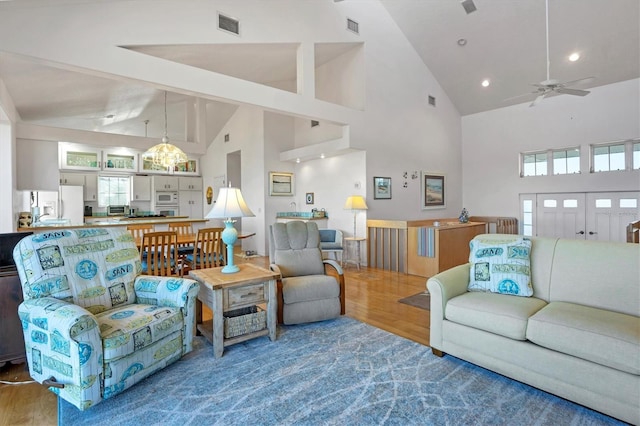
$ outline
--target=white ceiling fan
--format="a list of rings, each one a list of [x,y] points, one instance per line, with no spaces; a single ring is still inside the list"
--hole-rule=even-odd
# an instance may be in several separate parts
[[[532,94],[536,94],[537,96],[530,105],[531,108],[536,105],[544,98],[548,95],[553,93],[564,94],[579,96],[587,96],[591,91],[569,88],[568,86],[592,81],[596,77],[590,77],[564,82],[560,82],[559,80],[550,78],[549,40],[549,13],[548,0],[545,0],[546,20],[546,47],[547,69],[546,80],[539,83],[530,84],[538,88],[532,92],[507,99],[510,100],[525,96],[529,96]]]

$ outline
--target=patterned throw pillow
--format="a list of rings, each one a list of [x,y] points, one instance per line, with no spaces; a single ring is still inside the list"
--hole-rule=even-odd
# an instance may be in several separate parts
[[[470,243],[470,255],[469,260],[471,264],[470,279],[468,287],[468,291],[481,291],[529,297],[533,295],[530,273],[530,261],[531,241],[522,237],[505,235],[504,238],[498,237],[476,237]]]

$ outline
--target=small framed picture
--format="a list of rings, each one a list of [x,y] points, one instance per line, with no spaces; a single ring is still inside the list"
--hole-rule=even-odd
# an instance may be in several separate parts
[[[445,178],[444,174],[429,172],[422,172],[422,209],[440,209],[446,207],[445,198]]]
[[[391,186],[391,177],[374,177],[374,199],[392,199]]]
[[[307,205],[311,205],[314,204],[314,193],[306,193],[306,203]]]
[[[294,177],[293,173],[285,172],[269,172],[270,196],[290,196],[294,195]]]

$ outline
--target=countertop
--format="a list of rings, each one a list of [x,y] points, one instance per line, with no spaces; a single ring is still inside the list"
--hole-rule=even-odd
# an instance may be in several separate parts
[[[209,219],[183,218],[168,217],[160,218],[151,218],[147,219],[141,218],[109,218],[105,217],[104,220],[96,221],[88,224],[76,225],[59,225],[43,226],[18,228],[17,232],[38,232],[58,229],[62,228],[67,229],[84,228],[103,227],[126,226],[132,224],[155,224],[184,223],[184,222],[199,223],[207,222]]]

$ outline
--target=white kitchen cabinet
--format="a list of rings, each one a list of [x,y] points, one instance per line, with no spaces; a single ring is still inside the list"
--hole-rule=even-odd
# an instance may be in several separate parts
[[[151,176],[131,176],[131,201],[151,201]]]
[[[97,171],[101,169],[102,163],[102,150],[98,148],[76,144],[61,142],[59,144],[59,168],[65,170]]]
[[[191,218],[203,218],[203,195],[202,191],[180,191],[179,196],[179,212],[180,216],[187,216]]]
[[[76,185],[85,186],[85,175],[81,173],[60,173],[59,184],[62,185]]]
[[[84,201],[98,201],[98,175],[94,173],[90,174],[84,174]]]
[[[153,176],[153,191],[175,191],[179,190],[179,182],[178,177],[172,176]]]
[[[203,185],[202,178],[198,177],[179,177],[179,191],[202,191]]]

